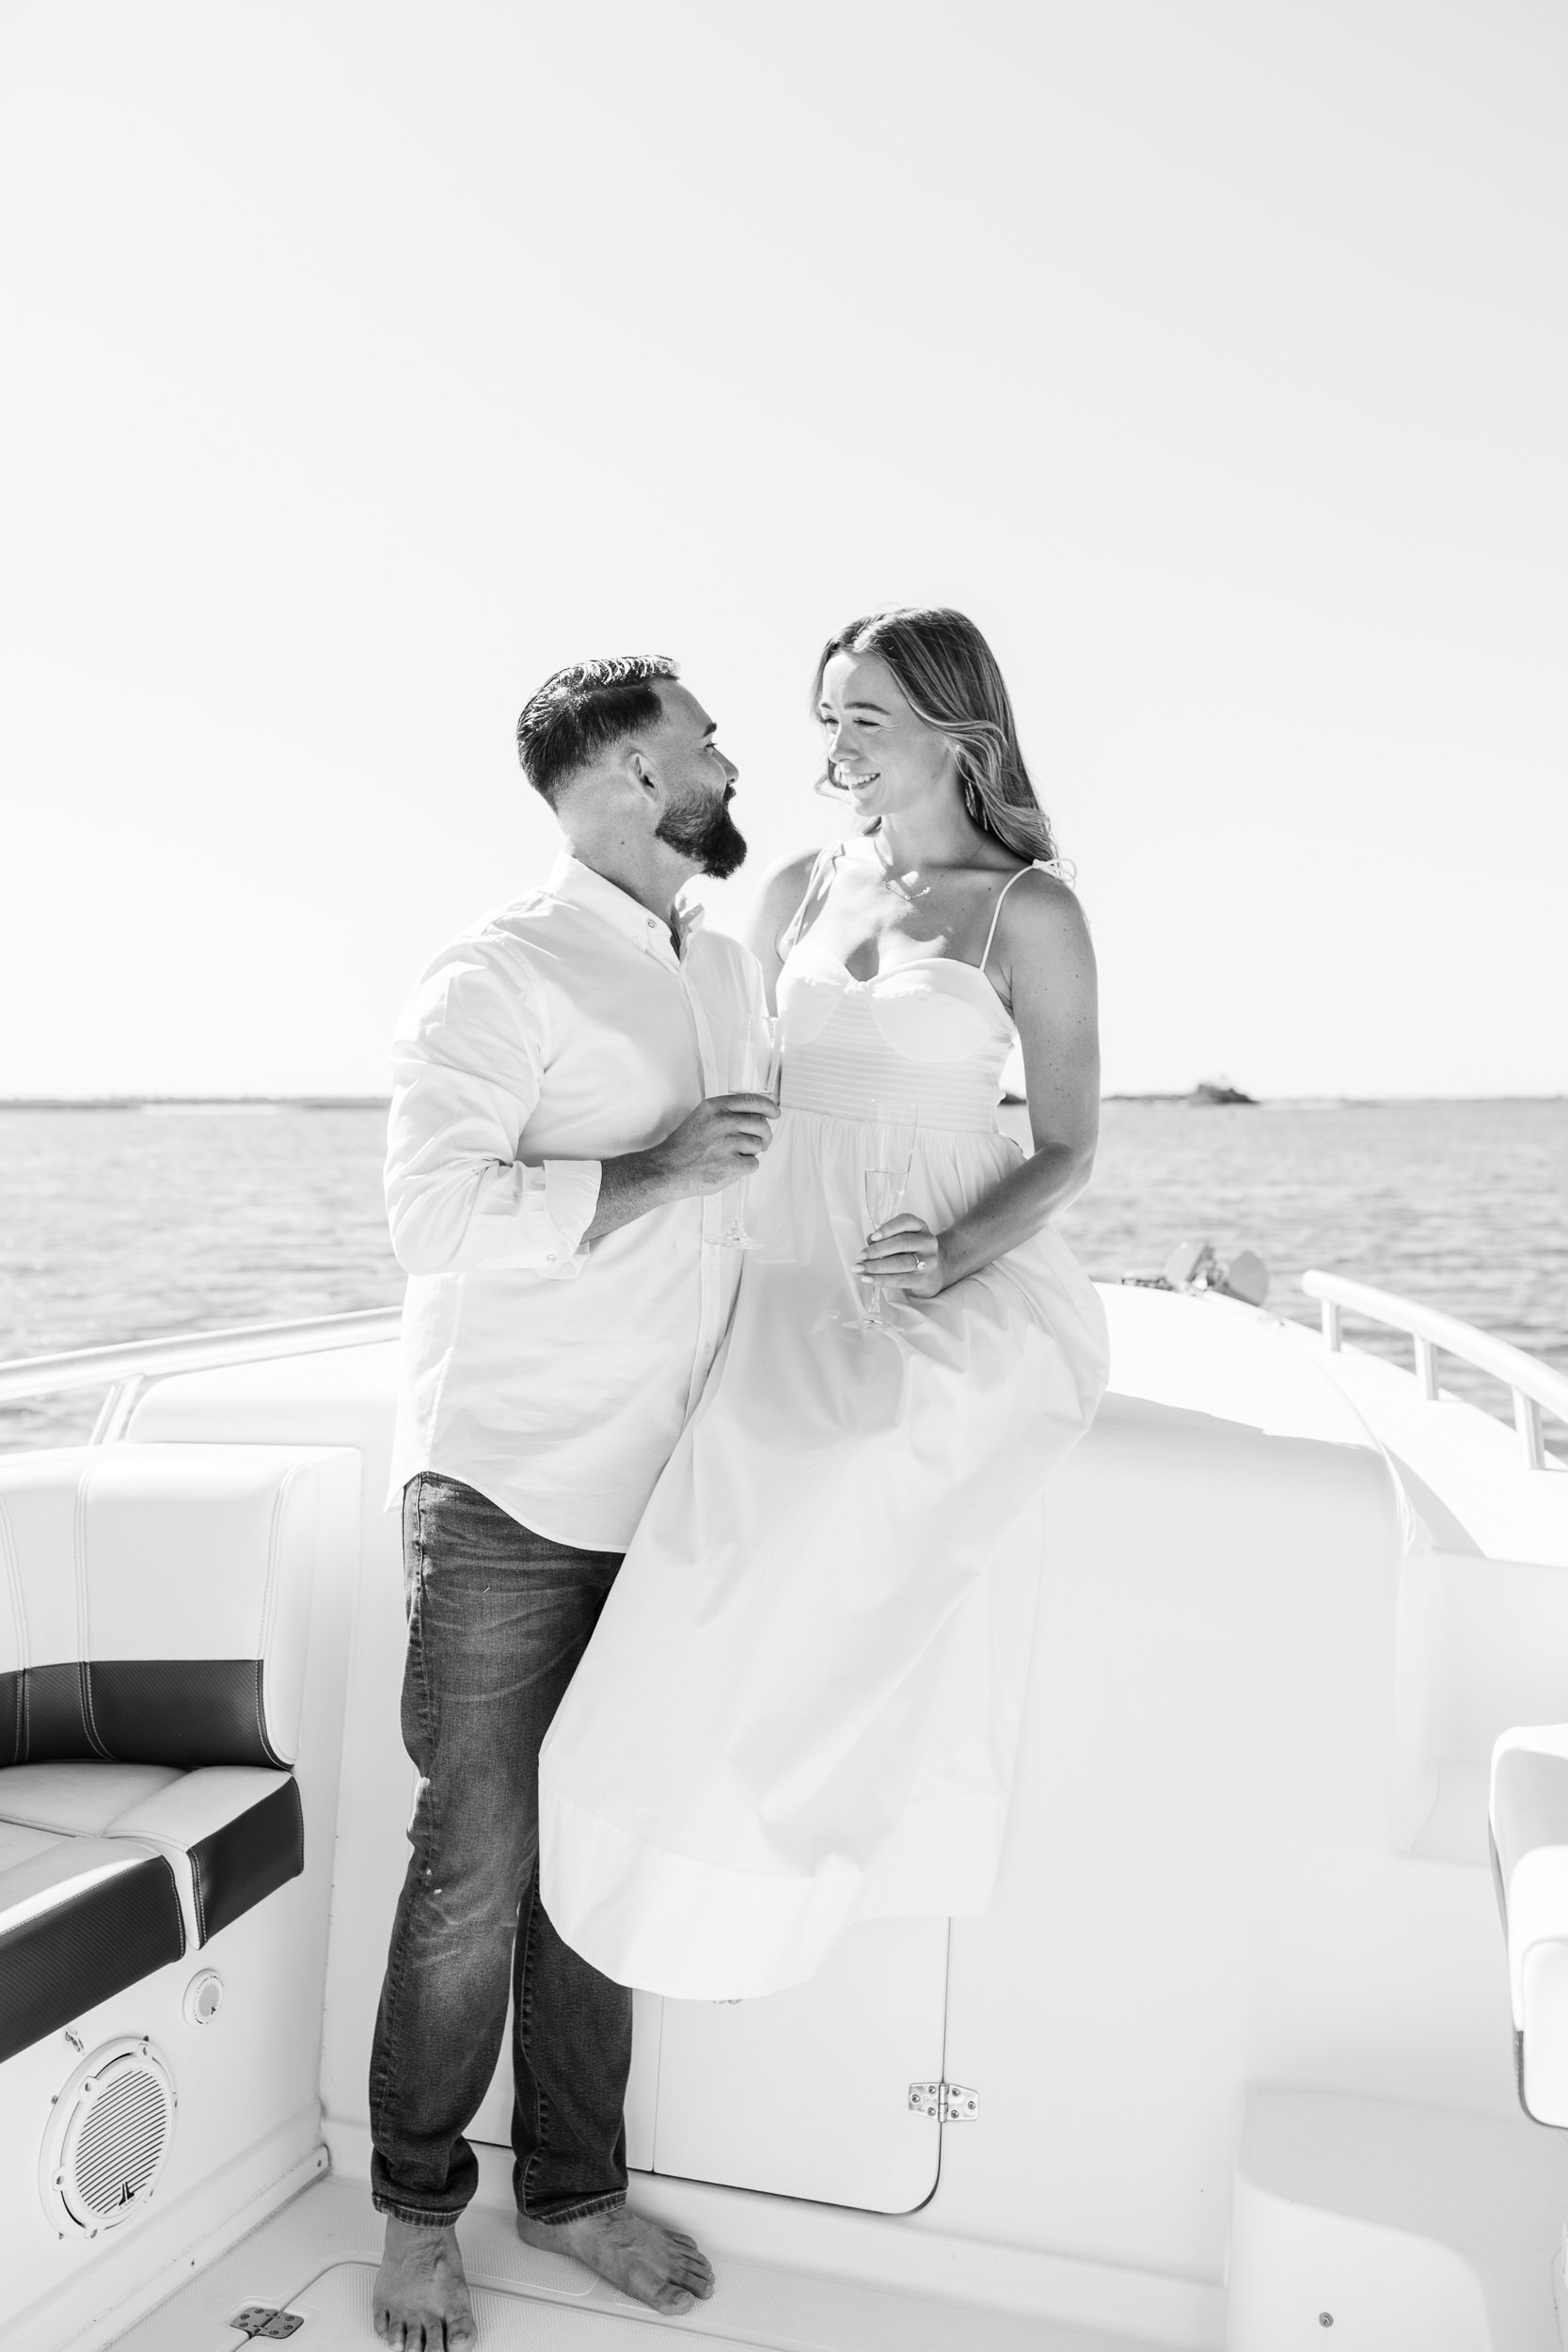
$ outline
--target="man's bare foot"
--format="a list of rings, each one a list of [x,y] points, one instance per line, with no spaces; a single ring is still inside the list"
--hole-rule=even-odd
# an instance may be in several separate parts
[[[396,2352],[470,2352],[479,2337],[453,2226],[416,2226],[388,2215],[384,2250],[373,2291],[372,2312],[376,2333]]]
[[[682,2312],[713,2294],[715,2280],[711,2266],[689,2236],[636,2216],[621,2206],[551,2224],[518,2214],[517,2232],[523,2242],[544,2250],[568,2254],[639,2301],[663,2312]]]

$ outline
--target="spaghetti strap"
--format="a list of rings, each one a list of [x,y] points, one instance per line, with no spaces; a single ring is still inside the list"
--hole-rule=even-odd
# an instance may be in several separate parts
[[[1009,891],[1024,873],[1034,870],[1033,865],[1022,868],[1007,880],[999,893],[994,904],[991,921],[985,946],[977,967],[983,975],[989,961],[995,937],[1003,903]]]
[[[825,848],[815,860],[801,901],[788,923],[778,936],[776,948],[782,961],[799,941],[805,913],[826,874],[835,867],[843,854],[845,845],[841,843]]]

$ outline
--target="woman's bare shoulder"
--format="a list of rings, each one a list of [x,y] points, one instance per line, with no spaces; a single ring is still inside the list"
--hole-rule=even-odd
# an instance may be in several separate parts
[[[1008,890],[999,916],[997,945],[1008,961],[1047,957],[1055,961],[1092,959],[1092,946],[1083,907],[1072,886],[1060,875],[1037,866],[1021,873]]]
[[[752,945],[760,956],[766,949],[775,949],[780,936],[799,910],[808,891],[813,874],[825,852],[816,848],[790,853],[773,864],[763,875],[752,928]]]
[[[761,889],[765,897],[795,889],[798,901],[807,886],[817,861],[826,853],[819,848],[810,848],[790,853],[775,862],[764,873]]]

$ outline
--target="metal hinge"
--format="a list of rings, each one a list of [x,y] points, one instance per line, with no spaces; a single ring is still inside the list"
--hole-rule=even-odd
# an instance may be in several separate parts
[[[233,2317],[229,2324],[233,2329],[242,2330],[248,2339],[280,2340],[290,2337],[304,2326],[303,2316],[281,2308],[262,2306],[247,2306]]]
[[[978,2095],[975,2090],[963,2085],[942,2081],[926,2081],[910,2084],[908,2104],[910,2110],[942,2122],[958,2122],[976,2119],[978,2111]]]

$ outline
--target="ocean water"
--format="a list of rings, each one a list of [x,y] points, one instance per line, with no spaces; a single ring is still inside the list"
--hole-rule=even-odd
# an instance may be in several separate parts
[[[1298,1279],[1308,1265],[1339,1271],[1445,1309],[1568,1372],[1568,1100],[1402,1102],[1204,1108],[1157,1102],[1108,1102],[1095,1183],[1062,1223],[1085,1264],[1099,1277],[1159,1264],[1178,1241],[1209,1237],[1223,1257],[1250,1245],[1272,1268],[1271,1308],[1311,1323],[1318,1318]],[[379,1183],[384,1118],[379,1109],[281,1106],[0,1110],[0,1360],[158,1334],[394,1305],[404,1285],[387,1239]],[[93,1393],[0,1406],[0,1448],[71,1440],[90,1428],[100,1399]],[[1506,1415],[1506,1391],[1444,1358],[1445,1383]],[[1352,1325],[1352,1339],[1408,1361],[1407,1341]]]

